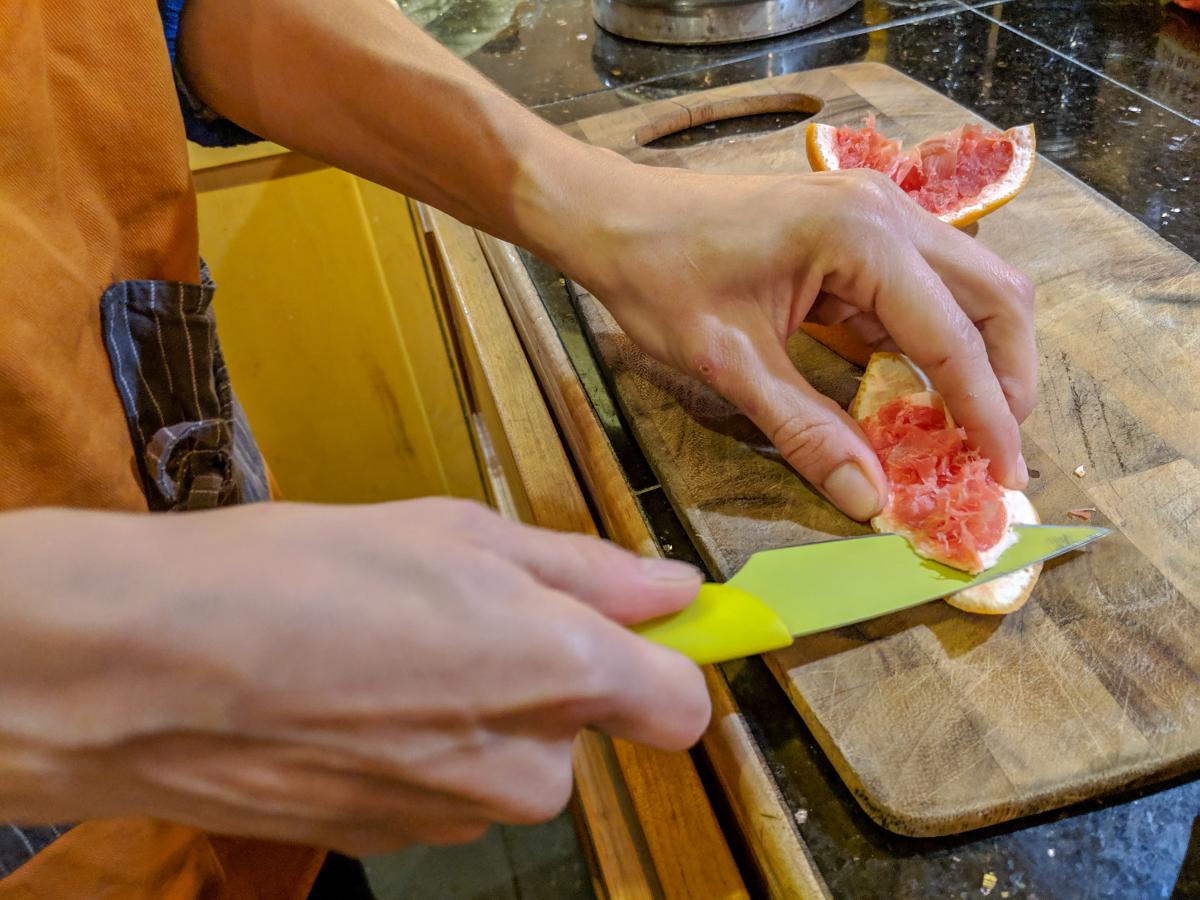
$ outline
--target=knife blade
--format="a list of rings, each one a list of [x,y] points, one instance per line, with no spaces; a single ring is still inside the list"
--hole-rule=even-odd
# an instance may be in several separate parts
[[[705,583],[691,605],[683,610],[633,627],[642,636],[679,651],[701,664],[730,660],[787,646],[796,637],[849,625],[925,603],[989,581],[1080,548],[1108,534],[1108,529],[1084,525],[1014,525],[1017,539],[988,570],[973,575],[918,556],[906,539],[896,534],[877,534],[825,541],[756,553],[724,584]]]

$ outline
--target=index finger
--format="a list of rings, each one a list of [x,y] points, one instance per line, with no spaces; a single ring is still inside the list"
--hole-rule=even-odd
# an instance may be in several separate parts
[[[677,611],[694,600],[703,576],[694,566],[680,561],[655,557],[640,557],[610,542],[587,535],[553,531],[493,517],[472,536],[480,546],[525,569],[544,585],[567,594],[626,626]]]
[[[876,314],[904,352],[926,372],[957,421],[966,429],[969,439],[990,460],[992,475],[1006,487],[1023,488],[1027,479],[1021,459],[1019,427],[992,367],[982,335],[935,272],[914,247],[892,256],[891,270],[881,275],[875,306]]]

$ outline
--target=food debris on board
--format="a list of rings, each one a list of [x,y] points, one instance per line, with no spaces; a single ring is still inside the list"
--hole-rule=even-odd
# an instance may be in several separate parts
[[[1085,466],[1081,464],[1074,469],[1074,476],[1081,478],[1086,475],[1086,470]]]
[[[1091,520],[1093,514],[1097,511],[1096,508],[1086,507],[1088,508],[1077,508],[1068,510],[1066,514],[1070,517],[1076,518],[1086,522]]]
[[[997,876],[992,872],[988,872],[983,875],[980,890],[984,896],[990,895],[998,882]]]
[[[802,808],[795,811],[794,818],[798,825],[802,825],[806,823],[808,819],[808,810]]]

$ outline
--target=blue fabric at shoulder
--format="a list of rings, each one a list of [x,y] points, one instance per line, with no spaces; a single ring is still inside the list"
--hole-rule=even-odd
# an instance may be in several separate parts
[[[175,59],[180,17],[185,0],[158,0],[158,5],[170,58],[174,66]]]
[[[221,117],[209,109],[191,94],[175,66],[181,14],[186,0],[157,0],[171,62],[188,139],[204,146],[233,146],[257,142],[260,138],[230,121]]]

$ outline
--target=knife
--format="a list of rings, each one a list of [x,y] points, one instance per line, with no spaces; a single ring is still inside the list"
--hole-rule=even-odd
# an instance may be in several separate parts
[[[973,575],[918,556],[906,539],[896,534],[878,534],[826,541],[755,553],[727,583],[705,583],[690,607],[633,627],[641,636],[681,652],[699,664],[726,661],[785,647],[796,637],[856,623],[928,602],[1075,550],[1109,533],[1108,529],[1092,526],[1018,525],[1013,527],[1018,537],[991,568]]]

